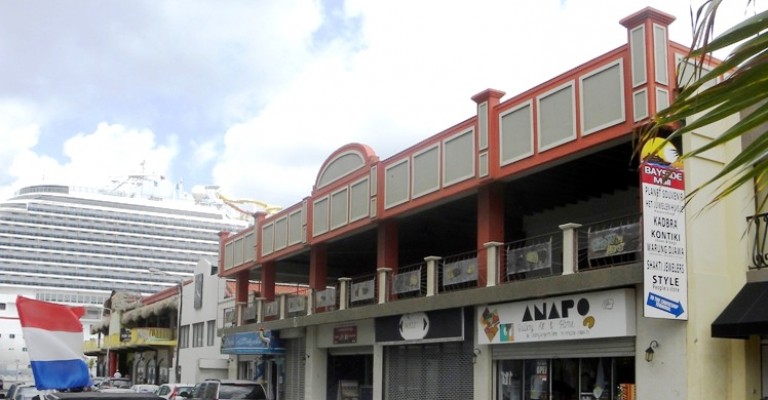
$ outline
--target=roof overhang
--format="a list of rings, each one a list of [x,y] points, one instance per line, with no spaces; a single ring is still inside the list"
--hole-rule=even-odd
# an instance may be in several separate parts
[[[751,335],[768,335],[768,280],[759,282],[749,282],[744,286],[711,325],[711,337],[748,339]]]

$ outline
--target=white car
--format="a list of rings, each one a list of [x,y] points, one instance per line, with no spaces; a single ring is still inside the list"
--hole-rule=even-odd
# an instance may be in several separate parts
[[[168,383],[166,384],[162,384],[155,393],[155,394],[164,398],[167,400],[184,400],[185,398],[181,396],[181,394],[187,392],[190,396],[195,384],[177,383]]]
[[[138,393],[154,393],[159,389],[159,385],[149,384],[136,384],[131,387],[131,390]]]

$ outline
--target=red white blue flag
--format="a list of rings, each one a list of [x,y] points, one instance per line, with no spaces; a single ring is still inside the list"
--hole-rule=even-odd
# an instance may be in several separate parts
[[[84,307],[72,307],[30,299],[18,295],[17,300],[17,308],[37,389],[42,390],[54,389],[59,390],[77,388],[84,388],[90,385],[89,371],[83,357],[83,330],[80,318],[84,313]]]

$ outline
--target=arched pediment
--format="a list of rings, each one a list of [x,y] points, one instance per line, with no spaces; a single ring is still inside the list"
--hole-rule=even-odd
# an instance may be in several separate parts
[[[344,146],[337,150],[325,161],[320,170],[315,183],[315,189],[320,189],[340,179],[368,166],[378,160],[372,149],[368,146],[356,143],[352,143]]]

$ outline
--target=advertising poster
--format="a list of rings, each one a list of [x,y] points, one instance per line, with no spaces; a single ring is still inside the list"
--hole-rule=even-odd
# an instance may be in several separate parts
[[[686,232],[684,207],[685,203],[684,176],[682,164],[678,162],[678,153],[672,143],[663,143],[663,139],[657,138],[645,144],[642,150],[641,172],[643,211],[644,267],[644,316],[653,318],[687,320],[687,291]]]

